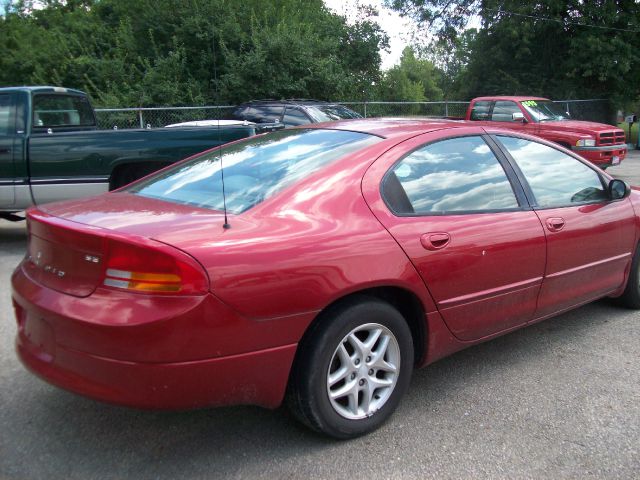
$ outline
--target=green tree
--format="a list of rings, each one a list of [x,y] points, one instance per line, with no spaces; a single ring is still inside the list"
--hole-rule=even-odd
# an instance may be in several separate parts
[[[33,84],[54,84],[87,90],[101,106],[146,106],[215,103],[234,103],[252,98],[314,97],[319,98],[364,98],[370,85],[380,79],[380,49],[387,45],[388,40],[376,22],[374,12],[362,17],[352,26],[344,18],[327,10],[321,0],[280,0],[269,2],[258,0],[136,0],[46,0],[35,2],[23,1],[10,4],[0,18],[0,85]]]
[[[386,100],[411,101],[431,101],[443,99],[443,94],[438,85],[440,73],[430,60],[417,56],[412,47],[405,47],[402,53],[399,64],[386,71],[379,86],[379,94],[381,99]]]
[[[640,3],[628,0],[606,0],[580,1],[543,0],[538,2],[522,2],[514,0],[394,0],[387,2],[402,13],[413,17],[444,41],[455,42],[472,17],[480,18],[482,25],[477,34],[464,49],[470,52],[467,64],[456,74],[458,94],[469,97],[481,94],[536,94],[553,97],[610,98],[620,104],[635,99],[640,93]]]

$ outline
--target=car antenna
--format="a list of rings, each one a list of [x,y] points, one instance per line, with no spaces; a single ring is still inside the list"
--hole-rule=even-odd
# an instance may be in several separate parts
[[[227,229],[232,228],[228,221],[226,201],[226,197],[222,153],[221,127],[220,126],[220,107],[218,109],[218,123],[217,127],[218,141],[218,152],[220,165],[223,201],[224,219],[223,229]],[[215,40],[215,35],[212,30],[212,43],[213,65],[214,80],[216,103],[219,107],[220,103],[219,88],[217,76],[217,68]]]

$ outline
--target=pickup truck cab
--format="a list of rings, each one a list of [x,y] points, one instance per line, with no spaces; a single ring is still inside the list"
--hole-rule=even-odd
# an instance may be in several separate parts
[[[56,87],[39,86],[0,88],[0,218],[15,220],[22,219],[14,214],[32,205],[93,195],[117,188],[177,161],[218,145],[278,128],[283,125],[253,125],[246,123],[170,128],[115,130],[98,130],[93,109],[86,94],[78,90]]]
[[[476,121],[537,136],[564,146],[602,168],[618,164],[625,158],[627,150],[624,130],[612,126],[594,122],[573,120],[561,105],[545,98],[517,96],[489,96],[472,99],[466,114],[466,120]]]

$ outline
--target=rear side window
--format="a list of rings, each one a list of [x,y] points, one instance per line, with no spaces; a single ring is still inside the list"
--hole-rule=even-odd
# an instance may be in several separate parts
[[[479,121],[484,120],[489,120],[489,114],[493,101],[479,101],[474,103],[471,113],[470,119]]]
[[[558,150],[539,143],[519,138],[499,136],[499,140],[507,149],[524,175],[535,197],[536,202],[539,207],[546,208],[568,206],[575,204],[591,203],[605,201],[608,197],[600,176],[597,172],[578,160]]]
[[[518,202],[504,169],[489,147],[481,137],[474,136],[449,139],[433,143],[414,151],[399,162],[388,172],[383,181],[382,195],[390,209],[400,215],[419,215],[503,210],[520,208]]]
[[[9,135],[13,133],[13,128],[15,124],[12,112],[12,108],[11,95],[6,94],[2,94],[0,97],[0,135],[3,136]]]
[[[224,172],[227,211],[234,213],[241,213],[269,198],[288,186],[307,177],[332,162],[352,152],[380,141],[379,137],[357,132],[335,130],[304,129],[300,130],[284,130],[259,136],[206,153],[165,171],[149,179],[129,187],[127,191],[146,197],[223,211],[223,202],[220,163],[221,158]]]
[[[509,101],[496,101],[492,112],[491,119],[492,121],[509,122],[514,122],[513,113],[521,113],[521,111],[515,102]]]
[[[39,94],[34,96],[33,105],[33,127],[37,128],[83,126],[91,126],[95,124],[93,113],[92,109],[87,98],[75,95],[45,94]]]

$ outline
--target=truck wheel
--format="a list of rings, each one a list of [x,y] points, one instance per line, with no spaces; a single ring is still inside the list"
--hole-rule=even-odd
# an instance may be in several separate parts
[[[317,431],[339,439],[353,438],[375,430],[389,418],[399,403],[409,384],[413,366],[414,349],[410,330],[403,316],[389,304],[369,297],[360,297],[326,314],[299,346],[300,350],[292,371],[287,401],[292,413],[303,423]]]
[[[638,246],[634,255],[626,287],[623,294],[615,300],[619,305],[632,309],[640,309],[640,246]]]

